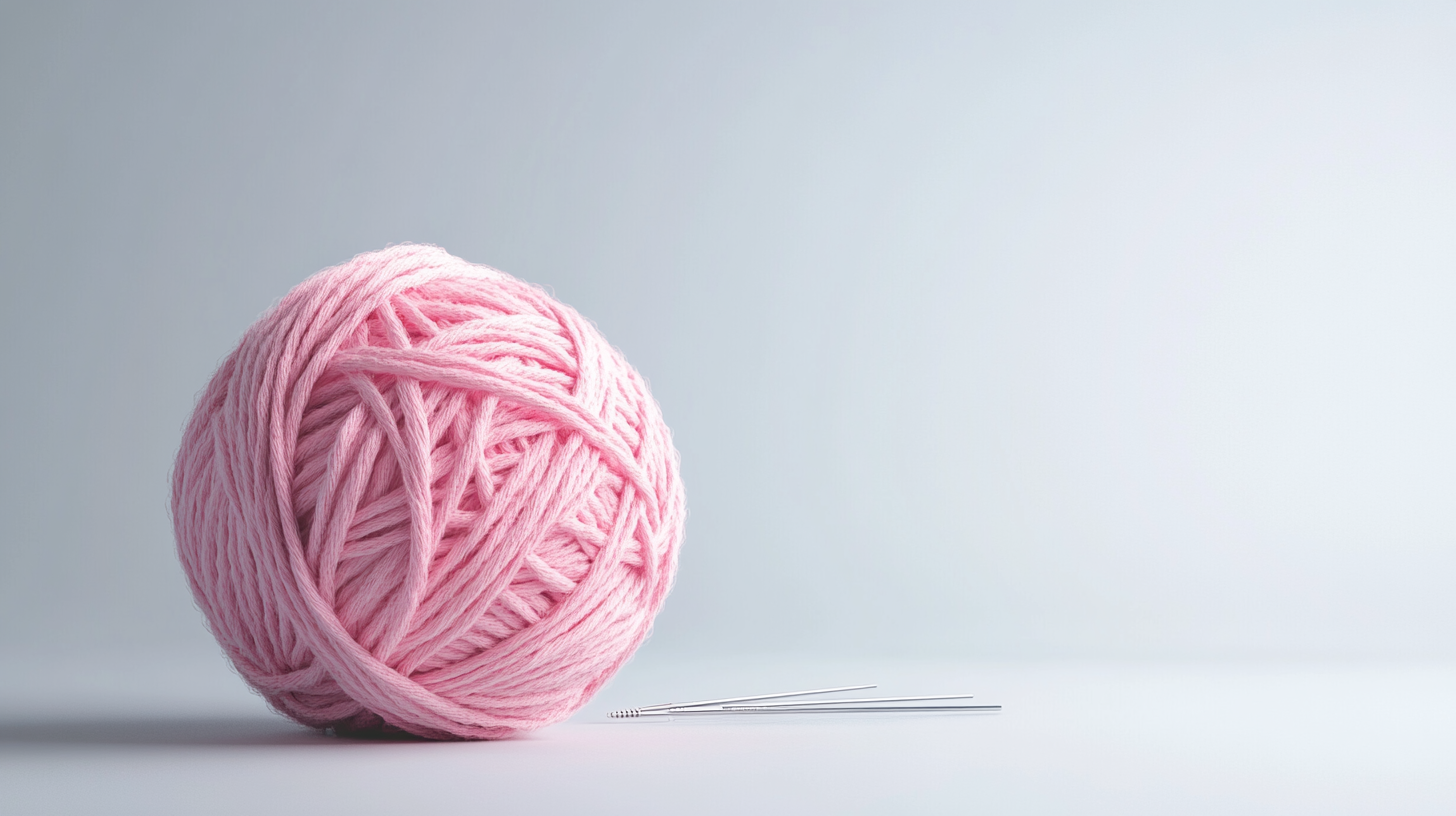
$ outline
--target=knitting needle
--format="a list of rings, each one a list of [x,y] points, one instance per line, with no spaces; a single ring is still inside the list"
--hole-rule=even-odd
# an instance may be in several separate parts
[[[875,688],[874,684],[862,685],[760,695],[681,703],[667,703],[641,707],[636,710],[643,711],[671,708],[701,707],[706,706],[790,697],[832,693]]]
[[[1002,709],[1002,705],[945,705],[943,706],[853,706],[833,707],[829,706],[799,707],[749,707],[706,709],[676,709],[648,712],[642,712],[642,716],[655,715],[675,716],[680,715],[711,714],[770,714],[903,712],[998,711]]]
[[[700,714],[719,714],[726,715],[750,713],[759,714],[893,712],[968,711],[1000,711],[1001,705],[888,706],[884,705],[841,705],[837,706],[813,704],[775,704],[773,705],[706,708],[681,708],[648,710],[634,709],[611,712],[609,716],[615,718],[627,718]],[[818,701],[829,703],[834,701]]]
[[[669,709],[698,708],[707,706],[791,697],[842,692],[875,688],[874,684],[852,686],[738,697],[692,702],[664,703],[612,712],[608,715],[614,717],[633,717],[651,712],[657,712]]]
[[[826,700],[797,701],[777,703],[767,703],[755,706],[729,705],[722,706],[727,710],[739,710],[747,708],[776,708],[800,706],[841,705],[876,703],[923,701],[939,700],[968,699],[974,696],[967,694],[956,694],[952,695],[940,695],[866,698]]]

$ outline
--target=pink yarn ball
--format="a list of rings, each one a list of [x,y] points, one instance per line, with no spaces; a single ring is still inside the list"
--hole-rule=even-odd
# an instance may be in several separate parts
[[[659,410],[641,378],[583,317],[536,288],[495,270],[470,264],[433,247],[405,245],[362,255],[304,281],[252,326],[202,394],[184,435],[174,471],[172,509],[180,559],[211,629],[242,676],[279,711],[304,724],[352,733],[403,731],[430,738],[500,738],[562,720],[586,702],[641,644],[672,583],[686,510],[676,454]]]

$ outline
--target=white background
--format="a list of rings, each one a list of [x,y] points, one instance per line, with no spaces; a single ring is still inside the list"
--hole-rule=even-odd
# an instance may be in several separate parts
[[[1456,8],[1444,3],[1212,3],[791,4],[5,5],[0,8],[0,646],[8,676],[66,678],[55,666],[219,660],[177,568],[166,509],[169,466],[195,395],[253,318],[311,272],[394,242],[426,241],[548,287],[593,320],[649,379],[681,450],[691,512],[678,583],[642,659],[918,661],[1110,661],[1371,666],[1456,660],[1456,109]]]

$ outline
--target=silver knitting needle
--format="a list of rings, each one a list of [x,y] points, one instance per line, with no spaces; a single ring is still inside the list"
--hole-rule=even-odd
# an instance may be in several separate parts
[[[955,694],[951,695],[937,695],[894,697],[882,697],[824,700],[797,701],[777,703],[768,703],[754,706],[732,705],[723,705],[724,710],[738,710],[748,708],[775,708],[801,706],[840,705],[899,702],[965,699],[971,699],[974,695],[968,694]]]
[[[800,696],[807,696],[817,694],[824,694],[875,688],[874,684],[861,685],[759,695],[701,701],[695,702],[667,703],[641,707],[637,710],[644,711],[673,708],[701,707],[715,705]]]
[[[643,712],[643,715],[702,715],[771,714],[905,712],[998,711],[1002,709],[1002,705],[945,705],[941,706],[808,706],[799,707],[769,706],[708,709],[678,709],[649,712]]]
[[[748,696],[691,702],[664,703],[612,712],[609,717],[634,717],[651,713],[658,713],[673,710],[763,700],[860,690],[875,688],[874,684],[852,686]]]

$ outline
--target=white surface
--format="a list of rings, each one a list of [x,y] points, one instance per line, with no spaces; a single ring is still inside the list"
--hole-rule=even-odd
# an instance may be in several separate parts
[[[689,663],[656,663],[648,657],[629,666],[606,691],[569,722],[511,742],[453,744],[343,740],[303,730],[266,711],[220,664],[162,663],[168,675],[151,676],[135,665],[84,674],[76,661],[52,661],[45,681],[7,679],[0,692],[0,813],[86,813],[596,813],[1093,813],[1450,814],[1456,808],[1456,666],[1376,665],[967,664],[812,662],[765,658]],[[977,692],[981,701],[1005,704],[999,715],[856,716],[620,721],[604,717],[615,708],[679,699],[858,682],[879,682],[884,693]]]

